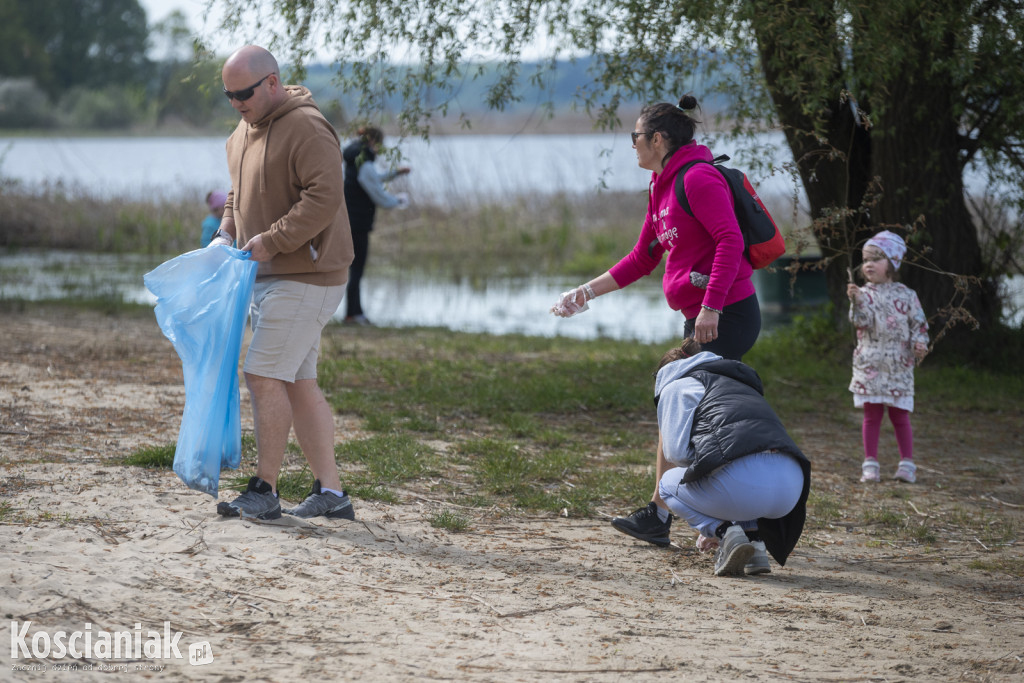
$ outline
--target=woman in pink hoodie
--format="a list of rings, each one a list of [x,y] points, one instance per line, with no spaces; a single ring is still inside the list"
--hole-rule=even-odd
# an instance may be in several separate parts
[[[697,163],[686,172],[683,185],[694,215],[687,213],[676,199],[675,182],[680,169],[691,161],[712,161],[711,151],[693,141],[697,122],[687,113],[697,107],[696,99],[687,94],[678,104],[660,103],[644,107],[631,136],[640,167],[652,171],[647,212],[641,232],[633,250],[602,275],[562,295],[552,312],[565,318],[585,310],[588,300],[624,287],[653,272],[667,253],[663,289],[669,306],[685,315],[684,337],[694,337],[705,349],[728,359],[739,360],[754,345],[761,327],[760,310],[751,278],[752,267],[743,254],[743,239],[734,212],[732,195],[722,175],[711,164]]]
[[[551,312],[566,318],[587,309],[588,302],[596,297],[624,287],[653,272],[667,253],[663,290],[669,306],[685,315],[684,338],[694,338],[704,350],[738,362],[753,345],[761,328],[760,310],[751,278],[753,268],[744,255],[744,243],[734,211],[732,194],[721,173],[709,163],[696,163],[684,174],[684,189],[693,214],[686,213],[676,198],[675,187],[678,172],[691,161],[712,161],[711,151],[693,140],[697,122],[687,113],[698,106],[694,97],[686,95],[677,104],[661,103],[647,106],[642,111],[631,136],[640,167],[652,171],[647,212],[641,232],[634,249],[603,275],[563,294]],[[659,493],[657,483],[671,466],[666,460],[659,437],[654,494],[650,503],[627,516],[612,519],[614,529],[659,546],[668,546],[671,516]]]

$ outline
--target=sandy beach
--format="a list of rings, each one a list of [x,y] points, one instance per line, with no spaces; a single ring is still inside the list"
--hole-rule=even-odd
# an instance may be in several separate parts
[[[5,658],[0,680],[301,681],[638,681],[658,678],[691,681],[1019,681],[1024,679],[1024,593],[1019,575],[977,567],[979,557],[1024,563],[1024,428],[1019,405],[980,424],[925,412],[915,418],[921,469],[913,488],[886,480],[880,486],[943,539],[935,545],[880,541],[852,514],[806,532],[788,564],[760,577],[715,578],[709,557],[693,549],[693,533],[677,524],[672,548],[658,549],[614,532],[607,522],[614,509],[587,519],[466,508],[472,529],[458,534],[430,527],[426,514],[441,507],[425,487],[400,490],[397,505],[356,500],[357,522],[288,518],[265,524],[219,518],[212,497],[186,488],[172,472],[124,466],[117,461],[141,448],[175,442],[184,399],[180,361],[151,316],[46,310],[0,313],[0,607]],[[860,440],[854,423],[838,431],[834,421],[807,418],[787,426],[815,464],[813,490],[827,491],[852,507],[868,504],[848,460]],[[101,633],[160,634],[161,657],[125,652],[115,659],[94,648],[91,658],[56,657],[56,635],[87,629],[98,644]],[[968,514],[1015,528],[1013,539],[996,549],[976,535],[942,531],[955,516]],[[351,416],[337,415],[338,439],[356,438],[360,426]],[[48,657],[24,657],[24,647],[50,648]],[[251,431],[251,415],[243,389],[243,430]],[[180,635],[168,653],[166,633]]]

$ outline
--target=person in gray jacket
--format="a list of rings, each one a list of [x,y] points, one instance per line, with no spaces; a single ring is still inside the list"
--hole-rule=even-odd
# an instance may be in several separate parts
[[[756,372],[745,364],[704,351],[692,338],[665,354],[656,376],[655,395],[663,460],[658,462],[659,501],[650,503],[653,513],[666,522],[672,512],[698,531],[697,547],[704,551],[717,548],[714,571],[717,576],[770,573],[768,553],[783,566],[803,531],[810,480],[810,462],[790,437],[763,395],[763,386]],[[648,537],[632,533],[627,518],[616,518],[612,525],[618,530],[650,542]]]

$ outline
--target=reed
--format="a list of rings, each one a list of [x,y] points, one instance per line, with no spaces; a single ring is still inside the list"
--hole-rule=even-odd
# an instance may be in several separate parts
[[[537,197],[510,197],[493,203],[481,204],[470,202],[452,207],[415,203],[407,211],[379,211],[371,248],[372,266],[444,274],[451,277],[520,276],[543,274],[593,275],[604,271],[633,246],[643,221],[646,199],[643,194],[602,192],[584,196],[560,194]]]
[[[121,253],[160,254],[176,254],[199,247],[199,228],[206,211],[200,197],[193,201],[156,199],[149,201],[121,198],[97,198],[82,189],[54,183],[29,192],[15,181],[0,181],[0,246],[11,248],[42,248]]]
[[[521,198],[512,197],[486,204],[469,202],[451,208],[420,201],[407,211],[379,211],[372,244],[373,267],[412,269],[422,272],[445,273],[453,277],[544,274],[592,274],[605,270],[632,247],[643,218],[646,202],[644,195],[607,192],[581,197],[562,195]],[[99,199],[79,189],[53,184],[31,192],[10,181],[0,184],[0,246],[10,248],[45,248],[99,252],[174,255],[199,247],[200,224],[206,213],[202,199],[144,201],[124,198]]]

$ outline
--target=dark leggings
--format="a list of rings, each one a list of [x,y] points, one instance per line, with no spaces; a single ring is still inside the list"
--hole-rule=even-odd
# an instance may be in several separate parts
[[[346,317],[352,317],[364,314],[361,305],[360,284],[366,265],[368,254],[370,232],[352,231],[352,237],[354,252],[354,258],[349,270],[349,277],[346,289]]]
[[[701,345],[702,350],[712,352],[727,359],[742,360],[743,355],[752,348],[758,337],[761,327],[761,315],[756,293],[746,298],[726,306],[719,317],[717,339]],[[684,337],[689,338],[694,337],[695,318],[685,321],[684,330]]]

